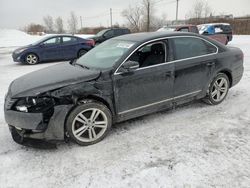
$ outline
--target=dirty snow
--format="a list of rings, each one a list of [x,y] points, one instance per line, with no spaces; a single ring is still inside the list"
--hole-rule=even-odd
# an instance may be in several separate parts
[[[225,102],[217,106],[211,106],[198,102],[169,111],[154,114],[116,125],[106,139],[95,145],[87,147],[80,147],[75,144],[60,144],[56,150],[40,150],[21,146],[13,142],[3,116],[3,110],[0,114],[0,188],[11,187],[19,188],[24,187],[48,188],[61,187],[187,187],[249,187],[250,183],[250,58],[250,36],[235,36],[231,46],[241,47],[245,54],[245,73],[243,79],[238,85],[231,89]],[[3,109],[3,100],[9,84],[13,79],[32,71],[55,64],[56,63],[46,63],[33,66],[21,65],[13,62],[9,53],[12,48],[7,48],[0,53],[0,109]],[[6,40],[1,38],[0,45],[2,40]]]

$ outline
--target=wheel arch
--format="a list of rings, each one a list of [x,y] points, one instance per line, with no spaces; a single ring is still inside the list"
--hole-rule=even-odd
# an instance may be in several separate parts
[[[228,79],[229,79],[230,87],[231,89],[233,81],[232,72],[231,71],[227,69],[222,69],[224,70],[221,70],[217,73],[225,73],[223,74],[227,75]]]
[[[91,100],[99,102],[103,104],[111,111],[112,115],[114,115],[114,110],[112,105],[109,101],[108,103],[108,100],[102,97],[95,95],[88,95],[85,97],[80,98],[79,96],[78,101],[84,100],[82,101],[87,100]]]
[[[42,60],[41,59],[38,53],[36,52],[31,51],[24,53],[23,58],[25,60],[27,55],[29,54],[33,54],[37,56],[38,57],[38,61]]]
[[[70,114],[81,102],[84,103],[91,101],[93,101],[98,102],[103,104],[110,110],[112,118],[113,123],[115,119],[115,118],[114,114],[115,116],[114,107],[113,109],[112,104],[109,103],[108,100],[107,100],[102,97],[94,95],[86,95],[88,96],[78,97],[75,98],[73,106],[69,109],[64,119],[64,123],[63,127],[64,129],[65,139],[68,139],[69,138],[67,134],[66,136],[66,126],[67,120]]]

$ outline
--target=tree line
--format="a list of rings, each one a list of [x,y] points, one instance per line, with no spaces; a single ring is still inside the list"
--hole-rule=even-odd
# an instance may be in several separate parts
[[[65,24],[63,20],[60,16],[54,19],[52,16],[48,15],[44,17],[43,18],[43,24],[38,24],[32,23],[28,25],[24,28],[25,31],[29,33],[37,33],[41,32],[48,33],[48,34],[55,33],[60,34],[65,33]],[[70,11],[70,15],[67,21],[67,31],[73,34],[77,33],[78,29],[78,18],[76,14],[72,11],[71,13]]]

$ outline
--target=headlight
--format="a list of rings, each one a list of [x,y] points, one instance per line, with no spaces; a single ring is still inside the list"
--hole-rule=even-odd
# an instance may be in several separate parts
[[[55,102],[53,98],[47,97],[42,97],[36,98],[32,97],[29,97],[21,99],[16,103],[15,108],[15,110],[23,112],[39,113],[48,111],[50,109],[55,105]]]
[[[21,53],[27,49],[28,48],[21,48],[23,49],[19,49],[14,52],[17,54]]]
[[[16,110],[22,112],[28,112],[28,108],[25,106],[16,106]]]

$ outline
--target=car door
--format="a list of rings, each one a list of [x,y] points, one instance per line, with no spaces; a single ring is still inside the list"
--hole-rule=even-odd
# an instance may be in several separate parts
[[[76,45],[78,45],[78,41],[76,37],[64,36],[62,38],[61,53],[61,57],[62,55],[63,59],[72,59],[77,57],[77,52],[78,54],[77,50],[78,46]]]
[[[135,61],[139,62],[140,66],[137,70],[131,73],[122,73],[122,65],[114,75],[114,93],[116,106],[116,110],[120,118],[124,120],[132,117],[136,117],[154,111],[171,106],[171,102],[173,95],[173,84],[174,78],[173,74],[174,70],[174,63],[166,63],[166,44],[162,42],[158,42],[145,45],[138,50],[133,53],[126,61]],[[157,49],[157,44],[158,46],[158,52]]]
[[[40,53],[43,61],[44,60],[59,60],[61,57],[61,37],[53,37],[45,41],[41,44],[41,50],[40,48],[41,53]]]
[[[175,37],[170,39],[171,46],[174,50],[175,66],[175,71],[174,92],[174,96],[176,100],[183,98],[195,96],[196,95],[206,88],[210,77],[213,71],[216,61],[214,54],[216,54],[218,50],[216,46],[209,42],[204,39],[197,37]]]

